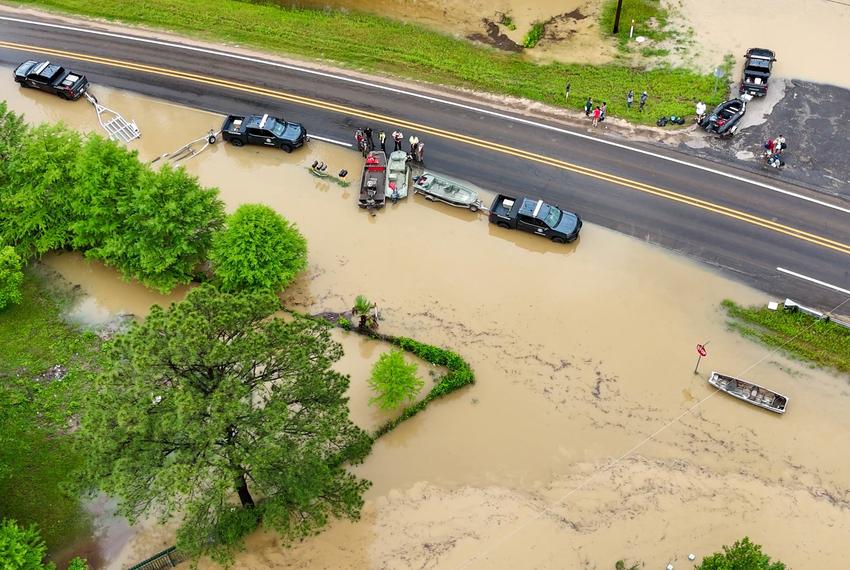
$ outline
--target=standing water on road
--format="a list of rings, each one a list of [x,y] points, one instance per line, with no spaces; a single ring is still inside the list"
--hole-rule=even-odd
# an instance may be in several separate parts
[[[314,141],[290,155],[271,149],[216,145],[184,165],[206,185],[218,187],[229,211],[246,202],[266,203],[297,224],[309,243],[309,269],[284,294],[289,307],[310,312],[346,310],[360,293],[379,303],[382,330],[458,350],[472,365],[478,383],[436,403],[377,442],[371,455],[355,471],[373,482],[360,522],[333,522],[327,531],[285,550],[271,533],[256,532],[236,562],[236,568],[454,567],[473,561],[470,567],[609,568],[620,558],[643,560],[650,566],[684,562],[689,551],[701,556],[746,535],[793,568],[829,567],[850,555],[850,459],[832,443],[850,437],[848,380],[787,360],[728,331],[718,302],[727,297],[743,303],[764,303],[768,298],[700,265],[638,240],[587,223],[578,242],[566,246],[490,226],[484,217],[412,196],[371,216],[355,206],[360,157],[354,152]],[[203,134],[222,118],[98,87],[98,99],[136,119],[144,137],[131,145],[149,160]],[[143,315],[152,303],[168,304],[185,290],[162,297],[74,254],[49,255],[46,262],[90,295],[102,310]],[[11,108],[35,122],[60,119],[77,128],[94,130],[97,124],[91,108],[12,87],[8,82],[0,87]],[[766,385],[791,397],[788,414],[779,417],[710,391],[705,378],[712,367]],[[114,568],[140,560],[173,543],[173,529],[144,523],[109,565]],[[316,159],[349,171],[350,188],[312,177],[307,168]],[[378,351],[347,337],[346,350],[372,362]],[[352,364],[352,393],[361,388],[369,363]],[[697,342],[711,341],[699,375],[693,374]]]

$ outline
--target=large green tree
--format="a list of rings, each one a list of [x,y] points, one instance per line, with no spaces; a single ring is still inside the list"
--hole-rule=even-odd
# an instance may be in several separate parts
[[[45,566],[43,560],[47,550],[44,542],[35,526],[23,527],[11,519],[3,519],[0,523],[0,570],[41,570],[55,568],[52,564]]]
[[[0,242],[13,246],[24,257],[41,254],[70,245],[72,216],[70,207],[71,197],[76,187],[75,171],[73,166],[81,146],[80,135],[61,125],[42,125],[30,129],[25,137],[8,150],[8,157],[3,168],[3,179],[0,185]]]
[[[217,280],[223,290],[268,290],[277,291],[286,287],[307,265],[307,242],[297,228],[268,206],[257,204],[246,204],[241,206],[228,218],[226,229],[215,236],[210,257]]]
[[[99,245],[86,254],[117,268],[127,277],[135,278],[150,286],[163,291],[168,291],[178,284],[190,282],[198,265],[205,260],[215,232],[221,228],[224,220],[223,203],[219,200],[217,190],[201,187],[196,179],[182,170],[165,165],[158,171],[145,170],[139,174],[138,184],[133,184],[115,195],[116,205],[110,233],[103,235]]]
[[[786,566],[781,562],[772,562],[769,556],[763,553],[760,545],[752,543],[747,536],[738,541],[731,547],[723,545],[723,552],[717,552],[707,557],[697,566],[695,570],[785,570]]]
[[[395,349],[381,355],[373,368],[369,383],[377,395],[369,401],[375,403],[382,409],[389,410],[397,407],[403,403],[412,403],[425,384],[417,375],[417,366],[415,362],[407,363],[401,350]]]
[[[290,539],[316,532],[331,517],[358,517],[367,483],[346,471],[346,464],[360,462],[370,450],[371,438],[349,421],[346,393],[349,379],[330,367],[343,354],[340,345],[332,340],[326,326],[301,317],[283,319],[270,316],[280,307],[273,293],[225,293],[205,285],[191,291],[183,301],[166,310],[155,306],[147,318],[113,341],[106,349],[104,370],[91,385],[81,415],[80,442],[88,457],[82,479],[119,499],[119,511],[133,521],[151,511],[166,519],[179,512],[184,517],[177,537],[178,547],[194,555],[206,553],[226,562],[245,533],[259,521]]]

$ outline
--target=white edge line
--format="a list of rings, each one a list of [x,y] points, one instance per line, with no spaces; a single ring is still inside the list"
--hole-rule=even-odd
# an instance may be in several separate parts
[[[69,30],[82,33],[110,37],[214,55],[227,58],[257,63],[355,84],[467,110],[526,125],[544,129],[645,155],[728,178],[845,213],[850,215],[850,209],[737,175],[623,144],[502,113],[453,101],[348,77],[278,62],[194,46],[115,33],[88,29],[72,26],[39,22],[7,16],[0,16],[0,20],[10,21],[44,27]]]
[[[845,289],[807,276],[802,274],[785,269],[781,267],[777,267],[776,270],[778,271],[795,277],[833,290],[845,294],[850,295],[850,290]]]
[[[310,139],[314,139],[319,140],[333,144],[351,148],[353,145],[350,143],[348,143],[334,139],[318,136],[313,134],[309,134],[308,137]]]

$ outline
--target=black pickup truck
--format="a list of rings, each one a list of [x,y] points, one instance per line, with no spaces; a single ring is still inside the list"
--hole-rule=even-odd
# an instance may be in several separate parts
[[[761,48],[750,48],[746,53],[745,57],[746,59],[743,71],[739,92],[742,94],[746,93],[750,95],[760,97],[766,95],[768,90],[768,83],[771,72],[773,62],[776,61],[775,55],[772,50]]]
[[[46,61],[40,62],[29,60],[19,65],[14,72],[14,80],[23,87],[35,88],[58,96],[68,100],[77,100],[83,95],[89,85],[88,81],[84,75],[70,71],[63,67]]]
[[[490,206],[489,221],[501,227],[511,229],[518,229],[546,237],[557,243],[565,243],[574,241],[578,236],[583,223],[577,214],[566,211],[542,201],[529,198],[517,198],[499,194]]]
[[[278,148],[288,153],[294,149],[303,146],[308,139],[306,130],[300,123],[288,122],[267,114],[242,116],[230,115],[225,119],[222,128],[222,138],[235,146],[242,146],[246,144],[255,144]]]

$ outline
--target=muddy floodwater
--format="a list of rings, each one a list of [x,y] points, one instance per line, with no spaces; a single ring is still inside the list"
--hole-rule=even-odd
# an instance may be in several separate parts
[[[289,306],[312,312],[345,310],[361,292],[379,304],[382,330],[458,350],[474,367],[478,383],[438,402],[379,441],[356,473],[373,481],[360,522],[333,522],[325,532],[287,549],[271,534],[257,532],[237,559],[236,568],[612,568],[618,559],[646,562],[646,568],[687,567],[688,552],[700,557],[747,534],[792,568],[833,568],[850,554],[850,459],[845,450],[850,432],[848,380],[790,361],[727,330],[719,302],[728,297],[743,303],[764,303],[768,298],[705,267],[635,239],[586,223],[578,243],[564,246],[490,226],[485,217],[412,197],[371,216],[355,207],[359,157],[350,150],[315,141],[288,156],[276,150],[216,145],[184,165],[206,185],[218,187],[229,211],[246,202],[266,203],[297,224],[309,242],[309,268],[285,294]],[[77,318],[95,321],[115,312],[144,315],[152,303],[167,304],[183,295],[185,288],[165,297],[120,279],[115,272],[69,253],[47,256],[46,263],[89,294]],[[221,122],[220,117],[97,87],[98,99],[138,122],[144,136],[133,145],[146,160],[172,150]],[[84,102],[70,103],[0,82],[0,95],[31,121],[62,120],[85,131],[97,127],[93,110]],[[789,413],[780,417],[710,391],[705,377],[712,368],[749,378],[790,396]],[[365,376],[382,349],[340,333],[347,355],[342,367],[352,375],[352,416],[363,426],[380,421],[366,405]],[[142,523],[108,566],[121,569],[173,544],[173,528]],[[351,172],[349,189],[311,176],[306,167],[316,159]],[[695,344],[707,341],[709,354],[695,375]]]
[[[777,76],[832,84],[850,88],[850,76],[844,63],[850,55],[850,7],[844,2],[829,0],[774,0],[770,2],[741,2],[737,0],[662,0],[670,15],[671,28],[681,34],[683,51],[673,50],[674,45],[645,46],[671,50],[667,59],[670,63],[709,72],[722,63],[726,53],[735,56],[739,72],[745,51],[751,47],[764,47],[776,50],[778,61],[774,71]],[[597,21],[603,0],[369,0],[277,0],[281,5],[362,11],[420,23],[437,30],[493,44],[499,44],[487,33],[494,30],[515,44],[522,45],[523,38],[535,22],[546,22],[546,32],[538,46],[523,53],[532,59],[596,64],[612,62],[617,54],[615,42],[603,34]],[[513,31],[504,26],[492,27],[491,22],[498,22],[500,13],[510,15],[516,27]],[[636,35],[640,35],[647,23],[635,22]],[[503,48],[516,48],[500,40]]]

